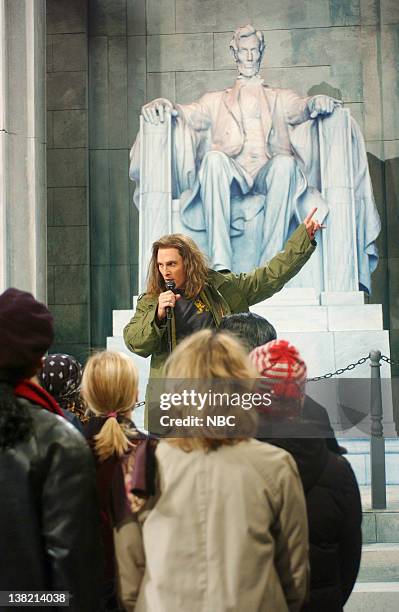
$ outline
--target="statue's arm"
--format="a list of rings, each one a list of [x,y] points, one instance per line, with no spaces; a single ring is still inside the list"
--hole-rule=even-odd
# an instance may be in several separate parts
[[[332,113],[336,107],[342,106],[342,101],[323,94],[307,97],[301,97],[293,91],[289,90],[284,90],[281,95],[283,100],[284,112],[288,123],[294,125],[302,123],[310,119],[313,119],[320,115],[328,115]]]
[[[191,127],[196,130],[205,130],[209,128],[211,124],[211,117],[209,109],[206,103],[206,94],[199,101],[188,104],[174,104],[165,98],[159,98],[152,101],[143,106],[141,110],[142,115],[145,121],[156,125],[164,122],[168,114],[173,118],[181,118]]]
[[[179,117],[185,121],[188,126],[197,131],[203,131],[208,129],[212,126],[211,110],[206,102],[206,96],[203,96],[200,100],[189,104],[176,104],[175,107]]]
[[[144,295],[138,299],[136,311],[133,317],[124,329],[123,335],[126,346],[133,352],[140,356],[145,357],[152,355],[155,351],[160,350],[163,336],[164,336],[166,327],[157,325],[156,315],[158,303],[158,299]]]
[[[316,247],[316,241],[310,240],[306,226],[303,222],[287,241],[284,246],[284,250],[280,252],[268,262],[264,266],[260,267],[249,273],[237,275],[238,288],[243,292],[247,299],[248,305],[252,305],[262,301],[270,297],[275,293],[281,290],[286,283],[297,274],[310,257]]]
[[[280,93],[283,102],[284,112],[287,122],[292,125],[300,124],[310,119],[310,113],[308,105],[310,98],[300,96],[292,90],[284,90]]]

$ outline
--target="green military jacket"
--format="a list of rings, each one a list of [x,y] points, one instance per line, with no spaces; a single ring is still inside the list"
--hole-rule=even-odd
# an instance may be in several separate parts
[[[249,311],[249,306],[260,302],[270,297],[281,289],[301,269],[315,249],[316,243],[310,241],[304,224],[301,224],[286,243],[284,249],[263,266],[256,269],[249,273],[242,273],[237,275],[233,273],[221,273],[210,269],[207,282],[200,296],[209,309],[213,316],[217,328],[223,316]],[[130,350],[140,356],[145,357],[151,356],[151,368],[150,377],[161,377],[162,369],[168,355],[166,326],[159,327],[156,322],[156,316],[158,301],[158,296],[144,294],[138,299],[136,311],[133,317],[124,329],[124,339],[127,346]],[[174,319],[172,319],[172,334],[175,328]]]

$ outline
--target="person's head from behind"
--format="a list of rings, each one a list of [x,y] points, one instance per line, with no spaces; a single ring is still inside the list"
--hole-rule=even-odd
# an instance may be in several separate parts
[[[104,423],[100,431],[95,437],[95,451],[101,462],[114,454],[121,456],[128,450],[129,442],[124,432],[124,421],[130,418],[132,410],[137,400],[138,392],[138,372],[131,358],[122,353],[110,351],[102,351],[91,356],[85,365],[82,381],[82,395],[91,411],[96,415],[104,419]]]
[[[39,302],[29,293],[14,288],[10,288],[0,295],[0,449],[12,447],[17,443],[26,439],[30,436],[32,429],[32,422],[28,410],[18,403],[14,395],[14,389],[18,383],[34,376],[40,367],[42,358],[50,346],[54,338],[53,317],[45,305]]]
[[[250,312],[234,314],[222,318],[219,328],[220,331],[227,331],[234,335],[242,342],[249,352],[258,346],[264,345],[277,338],[276,330],[268,320],[261,316]]]
[[[165,376],[176,385],[173,390],[181,391],[189,386],[206,398],[205,404],[198,414],[203,420],[203,425],[199,436],[173,439],[174,444],[187,451],[199,448],[210,450],[225,444],[231,445],[254,435],[256,428],[256,411],[243,409],[242,402],[233,401],[232,396],[242,398],[251,394],[256,372],[251,365],[241,344],[229,334],[217,333],[211,330],[202,330],[190,336],[178,345],[165,364]],[[218,415],[234,417],[235,425],[219,428],[209,424],[208,418]],[[175,409],[175,415],[183,418],[189,414],[194,414],[195,409],[192,404],[186,409],[183,405]]]
[[[162,237],[152,244],[152,255],[149,266],[147,292],[156,295],[165,291],[165,281],[174,281],[177,289],[184,289],[186,297],[190,298],[197,296],[204,286],[208,272],[208,266],[205,257],[196,244],[191,238],[182,234],[170,234]]]
[[[71,410],[77,413],[79,417],[83,414],[85,409],[84,404],[80,396],[80,392],[83,369],[79,361],[72,356],[67,354],[54,353],[43,358],[41,368],[38,374],[38,378],[42,387],[56,399],[61,408]]]
[[[268,413],[275,420],[295,420],[300,416],[304,400],[307,369],[304,361],[296,348],[285,340],[274,340],[262,346],[257,347],[250,353],[249,358],[261,378],[260,385],[264,393],[265,389],[270,393],[271,403],[266,409],[262,407],[260,411]]]

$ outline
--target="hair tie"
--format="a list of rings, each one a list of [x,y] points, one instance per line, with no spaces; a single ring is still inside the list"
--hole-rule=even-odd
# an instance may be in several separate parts
[[[106,418],[113,418],[111,417],[117,418],[118,414],[116,411],[111,411],[113,412],[109,412],[106,416]]]

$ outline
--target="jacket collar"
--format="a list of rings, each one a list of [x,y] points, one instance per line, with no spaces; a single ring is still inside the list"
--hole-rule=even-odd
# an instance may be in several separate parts
[[[53,397],[43,388],[29,380],[23,380],[17,384],[17,385],[14,389],[15,396],[28,400],[53,413],[63,417],[65,417],[61,409]]]

